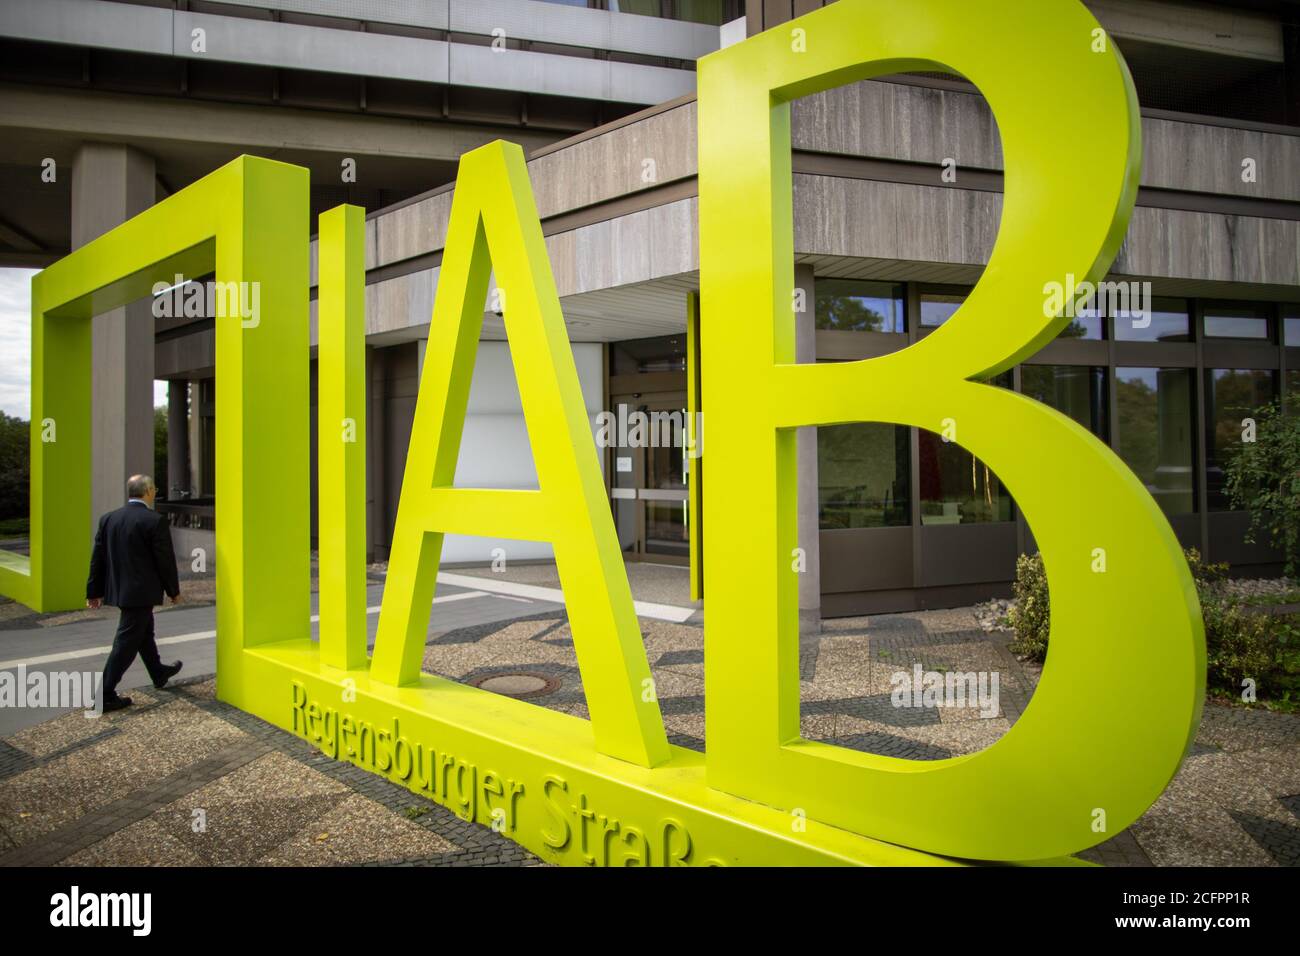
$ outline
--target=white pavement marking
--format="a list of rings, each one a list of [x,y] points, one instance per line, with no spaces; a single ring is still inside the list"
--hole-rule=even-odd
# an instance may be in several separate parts
[[[112,650],[112,646],[108,645],[21,659],[0,661],[0,670],[6,670],[22,666],[29,667],[108,654]],[[216,638],[216,630],[198,631],[157,639],[155,644],[163,646]],[[488,592],[479,590],[448,595],[434,599],[432,604],[449,603],[462,600],[489,596]],[[367,607],[367,616],[379,613],[380,605]],[[314,623],[319,622],[319,615],[312,615],[310,620]]]
[[[105,646],[53,654],[17,660],[0,661],[0,671],[21,666],[31,667],[33,666],[108,654],[113,647]],[[215,638],[217,633],[213,630],[196,632],[157,639],[156,644],[162,646]]]
[[[565,604],[562,590],[558,589],[449,573],[438,573],[438,583],[467,587],[474,587],[501,596],[507,595],[560,604]],[[695,613],[695,609],[672,605],[635,601],[634,606],[637,615],[682,624]]]
[[[432,600],[431,604],[449,603],[462,600],[489,596],[486,591],[477,590],[437,597]],[[367,615],[374,615],[380,612],[382,605],[368,606],[366,610]],[[319,615],[314,615],[310,618],[313,623],[319,623]]]

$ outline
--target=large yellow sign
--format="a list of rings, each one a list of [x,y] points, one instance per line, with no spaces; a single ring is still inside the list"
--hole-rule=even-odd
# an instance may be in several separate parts
[[[1094,282],[1103,277],[1123,239],[1137,190],[1141,149],[1138,106],[1127,68],[1091,15],[1076,2],[893,3],[840,2],[701,61],[699,69],[700,203],[703,405],[708,411],[708,480],[705,485],[706,711],[709,785],[771,806],[805,806],[810,816],[841,827],[936,852],[980,859],[1022,859],[1077,851],[1134,821],[1165,788],[1196,731],[1204,693],[1204,640],[1194,587],[1174,533],[1143,485],[1109,448],[1066,416],[1013,392],[979,382],[1019,363],[1055,337],[1069,320],[1059,308],[1045,316],[1044,287],[1072,275]],[[799,739],[796,582],[788,559],[796,543],[794,427],[877,420],[946,432],[995,470],[1022,508],[1043,554],[1051,589],[1051,652],[1030,705],[1008,733],[985,751],[944,760],[913,763]],[[793,365],[790,100],[834,85],[898,71],[952,69],[970,79],[988,99],[1001,135],[1005,177],[1000,230],[982,278],[956,314],[928,337],[901,352],[863,362]],[[1088,128],[1086,149],[1069,132],[1079,122]],[[728,398],[745,393],[743,409]]]
[[[345,206],[320,218],[320,642],[309,638],[308,513],[307,172],[243,156],[34,277],[32,558],[0,557],[0,589],[39,609],[78,603],[89,529],[89,321],[177,273],[261,283],[262,319],[254,326],[217,322],[218,690],[220,697],[508,836],[552,862],[596,865],[906,863],[1062,858],[1111,836],[1146,810],[1173,776],[1196,729],[1204,687],[1204,647],[1194,589],[1173,534],[1148,493],[1111,451],[1066,417],[1019,395],[980,384],[1050,341],[1068,319],[1043,313],[1043,285],[1071,274],[1096,281],[1117,253],[1136,194],[1140,148],[1137,106],[1125,66],[1089,13],[1075,1],[845,0],[700,60],[701,379],[710,420],[707,488],[706,757],[666,743],[521,149],[499,141],[464,155],[457,180],[374,654],[367,658],[364,610],[364,418],[363,213]],[[983,752],[925,763],[871,755],[800,739],[798,713],[794,428],[861,420],[955,429],[957,441],[997,469],[1032,523],[1051,577],[1052,651],[1026,713],[1001,740]],[[955,317],[920,343],[886,358],[824,366],[795,364],[789,101],[832,85],[905,70],[958,69],[987,95],[1001,130],[1006,172],[1001,232],[983,279]],[[592,720],[587,721],[419,672],[444,533],[482,534],[553,542]],[[489,273],[495,274],[540,483],[537,492],[452,488]],[[1071,136],[1078,123],[1089,129],[1085,150]],[[48,418],[58,440],[40,440]]]

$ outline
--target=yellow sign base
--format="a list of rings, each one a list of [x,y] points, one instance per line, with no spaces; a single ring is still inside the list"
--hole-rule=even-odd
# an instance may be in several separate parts
[[[426,674],[418,684],[398,687],[373,681],[366,670],[344,671],[323,667],[316,643],[300,640],[244,650],[238,676],[220,672],[221,698],[316,745],[326,754],[380,775],[524,846],[547,862],[566,865],[619,866],[799,865],[960,866],[961,862],[875,840],[809,820],[796,808],[779,810],[713,790],[706,785],[704,755],[674,746],[670,761],[651,770],[597,753],[588,721]],[[268,689],[239,700],[226,685]],[[1078,866],[1080,861],[1067,858],[1044,862]]]

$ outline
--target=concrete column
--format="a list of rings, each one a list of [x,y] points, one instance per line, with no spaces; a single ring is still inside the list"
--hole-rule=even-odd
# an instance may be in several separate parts
[[[204,496],[214,496],[216,487],[215,478],[215,438],[216,388],[215,377],[200,379],[200,424],[199,435],[202,447],[201,462],[201,484]]]
[[[135,473],[153,473],[153,412],[154,324],[149,301],[140,301],[94,317],[92,325],[92,460],[91,517],[93,526],[101,514],[124,504],[126,478]],[[152,158],[126,145],[87,143],[77,151],[72,170],[71,245],[75,250],[154,204],[155,198],[155,165]],[[154,476],[157,483],[166,482],[166,476]]]
[[[821,631],[819,535],[819,495],[817,429],[813,427],[797,428],[798,514],[798,545],[806,555],[806,570],[799,577],[799,611],[801,632],[816,633]],[[803,291],[803,310],[795,313],[795,334],[796,362],[816,362],[816,324],[813,270],[811,266],[795,266],[795,288]]]
[[[215,382],[213,378],[190,380],[189,460],[190,464],[189,475],[191,496],[195,498],[213,495],[215,488],[215,438],[214,425],[215,403]]]
[[[188,474],[188,484],[193,498],[203,497],[204,491],[202,480],[202,466],[203,446],[202,437],[201,380],[195,379],[188,382],[191,410],[188,422],[188,443],[189,455],[187,464]]]
[[[184,380],[169,380],[168,385],[168,470],[165,492],[168,498],[179,498],[188,496],[190,488],[189,459],[188,382]]]

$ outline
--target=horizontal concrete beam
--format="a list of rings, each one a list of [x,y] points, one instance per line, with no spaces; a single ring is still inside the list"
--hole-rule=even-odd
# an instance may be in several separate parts
[[[9,250],[0,250],[0,268],[42,269],[50,265],[67,253],[54,252],[30,253],[18,252]]]
[[[226,4],[254,10],[337,18],[345,20],[415,27],[434,30],[447,30],[449,23],[449,0],[385,0],[381,4],[369,0],[221,0]]]
[[[795,251],[810,255],[976,265],[987,263],[1000,224],[1001,193],[795,174]],[[1133,211],[1125,241],[1111,271],[1130,276],[1284,287],[1300,287],[1300,221],[1141,206]]]
[[[448,83],[448,42],[178,11],[162,11],[171,16],[172,55],[183,59],[209,60],[432,83]],[[98,0],[72,0],[93,5],[96,16],[119,4]],[[196,30],[204,30],[203,49],[196,49]]]
[[[0,129],[68,133],[85,139],[106,138],[146,146],[148,141],[233,145],[269,150],[282,149],[319,151],[351,156],[375,155],[455,162],[463,152],[501,137],[533,150],[554,141],[556,135],[514,127],[497,127],[281,107],[272,107],[0,83]]]
[[[876,165],[899,170],[898,161],[933,166],[936,186],[942,161],[950,155],[958,161],[957,193],[981,190],[991,174],[1001,169],[1002,159],[996,125],[985,101],[977,95],[887,82],[866,82],[834,90],[797,102],[793,116],[792,143],[801,156],[851,157],[895,161]],[[696,103],[690,101],[550,147],[529,161],[529,170],[541,217],[547,219],[617,201],[657,187],[692,180],[696,173]],[[1228,197],[1263,201],[1243,210],[1244,215],[1279,203],[1300,203],[1300,136],[1143,117],[1145,205],[1184,205],[1201,193],[1217,214]],[[367,268],[383,267],[433,253],[442,247],[451,201],[451,189],[378,212],[367,221]],[[862,218],[862,210],[852,206],[829,207],[820,228],[830,229],[844,217]],[[927,220],[928,206],[909,211],[918,234],[943,229],[943,220]],[[1242,159],[1255,159],[1255,181],[1242,182]],[[976,202],[969,194],[940,199],[937,191],[933,203]],[[873,173],[859,177],[864,180],[882,178]]]
[[[172,11],[142,6],[101,2],[97,0],[14,0],[0,4],[0,36],[54,43],[64,43],[100,48],[128,50],[156,55],[172,55]]]
[[[502,49],[436,40],[128,5],[107,0],[6,0],[0,7],[0,35],[37,41],[203,60],[590,99],[649,104],[660,103],[694,90],[694,71],[514,49]]]
[[[1161,45],[1272,62],[1283,62],[1283,45],[1281,25],[1277,17],[1258,12],[1160,0],[1085,0],[1085,4],[1110,35]]]
[[[448,82],[452,85],[650,105],[676,98],[695,91],[695,73],[691,71],[597,59],[452,43],[448,45]]]
[[[13,38],[107,49],[116,49],[164,56],[173,54],[172,27],[173,10],[91,0],[14,0],[0,5],[0,35]]]
[[[796,150],[940,165],[947,157],[956,160],[958,183],[963,169],[1001,170],[1003,163],[997,124],[985,99],[976,93],[889,82],[863,82],[840,87],[797,101],[792,108],[792,141]],[[1142,186],[1300,202],[1300,129],[1294,135],[1235,127],[1229,124],[1186,122],[1144,115]],[[1254,159],[1255,177],[1243,182],[1243,159]]]
[[[334,17],[365,22],[409,26],[490,36],[500,28],[507,38],[692,60],[719,48],[718,27],[675,20],[560,5],[532,0],[388,0],[380,5],[366,0],[223,0],[230,4],[257,9]]]
[[[946,267],[974,278],[988,260],[998,231],[1002,199],[999,192],[827,176],[794,175],[795,251],[800,257],[903,263],[928,269]],[[1162,281],[1164,288],[1179,288],[1181,283],[1214,284],[1259,298],[1294,298],[1300,285],[1300,221],[1141,206],[1134,209],[1126,241],[1112,269],[1113,273]],[[564,299],[673,279],[698,271],[697,199],[691,197],[546,236],[546,243],[559,295]],[[428,324],[439,269],[435,266],[384,279],[367,286],[367,333],[393,335]],[[615,321],[624,313],[617,309],[607,313]],[[895,269],[890,278],[909,278]]]

